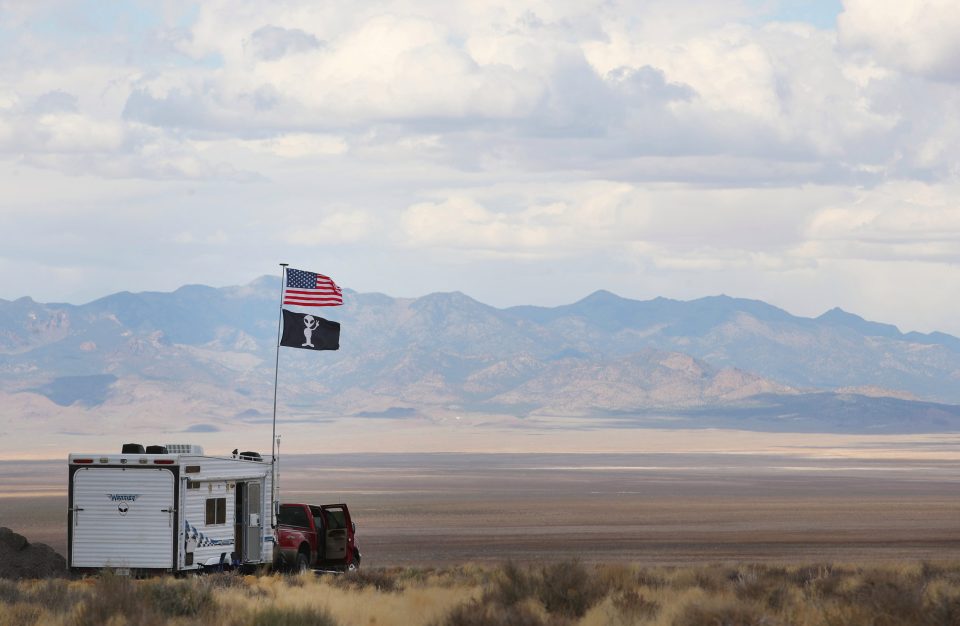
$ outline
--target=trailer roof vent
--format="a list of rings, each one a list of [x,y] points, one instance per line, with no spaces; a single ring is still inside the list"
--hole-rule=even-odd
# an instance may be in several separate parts
[[[168,454],[168,447],[161,445],[150,445],[146,447],[146,454]]]
[[[239,458],[245,460],[262,461],[262,457],[261,457],[260,453],[253,451],[245,451],[239,453]]]
[[[169,443],[165,445],[168,454],[182,454],[203,455],[204,451],[201,446],[194,444],[173,444]]]
[[[122,445],[122,454],[144,454],[145,452],[143,445],[138,443],[127,443]]]

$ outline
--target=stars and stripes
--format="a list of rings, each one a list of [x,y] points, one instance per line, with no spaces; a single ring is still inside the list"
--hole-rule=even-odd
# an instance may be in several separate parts
[[[283,295],[282,303],[299,306],[338,306],[343,304],[342,291],[330,278],[321,274],[300,270],[287,268],[286,273],[286,282]]]

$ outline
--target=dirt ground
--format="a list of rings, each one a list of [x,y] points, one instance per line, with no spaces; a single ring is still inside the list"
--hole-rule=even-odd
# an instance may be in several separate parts
[[[353,511],[365,563],[374,566],[449,564],[466,562],[553,561],[577,557],[589,562],[632,562],[644,564],[679,564],[721,562],[878,562],[911,559],[960,559],[960,460],[948,458],[825,458],[760,454],[371,454],[286,456],[282,461],[280,483],[284,501],[347,502]],[[0,462],[0,524],[63,552],[66,548],[66,462]]]

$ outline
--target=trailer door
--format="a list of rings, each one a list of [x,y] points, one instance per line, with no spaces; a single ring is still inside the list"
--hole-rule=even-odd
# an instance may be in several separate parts
[[[244,550],[243,559],[247,562],[257,562],[261,560],[262,542],[262,530],[261,483],[257,481],[246,482],[245,501],[241,508],[244,514],[243,525],[245,529],[244,535]]]
[[[153,568],[172,569],[176,523],[173,474],[168,468],[81,468],[74,473],[73,486],[71,567]]]

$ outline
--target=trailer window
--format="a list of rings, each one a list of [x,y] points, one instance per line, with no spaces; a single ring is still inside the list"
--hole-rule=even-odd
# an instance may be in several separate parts
[[[226,524],[226,498],[210,498],[206,500],[206,512],[205,521],[206,525]]]

